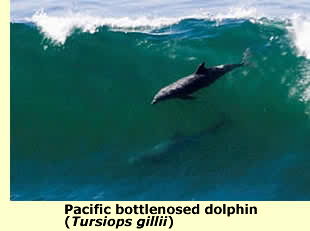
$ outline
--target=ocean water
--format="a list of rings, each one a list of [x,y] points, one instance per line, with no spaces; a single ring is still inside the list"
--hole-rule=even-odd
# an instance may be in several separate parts
[[[11,0],[11,200],[310,200],[310,31],[310,1],[221,1],[167,1],[163,0],[141,1],[31,1]],[[192,73],[203,60],[209,66],[240,62],[244,51],[250,48],[249,65],[228,73],[211,86],[196,93],[197,99],[192,101],[172,100],[153,105],[149,104],[159,89],[183,76]]]

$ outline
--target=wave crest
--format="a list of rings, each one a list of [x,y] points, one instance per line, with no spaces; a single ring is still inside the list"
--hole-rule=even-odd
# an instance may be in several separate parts
[[[168,18],[164,17],[158,18],[149,18],[144,16],[135,18],[123,17],[118,18],[108,17],[107,18],[87,15],[84,15],[80,13],[72,13],[72,12],[65,16],[52,16],[47,14],[44,10],[40,10],[33,15],[28,21],[36,24],[40,29],[43,34],[48,38],[54,41],[55,43],[64,44],[66,40],[72,33],[76,29],[80,29],[84,32],[95,33],[99,27],[104,26],[108,26],[112,28],[123,28],[130,29],[128,28],[136,29],[138,28],[148,30],[152,29],[159,28],[177,23],[183,19],[179,18]]]
[[[152,17],[148,16],[128,17],[106,17],[87,15],[80,13],[69,12],[63,16],[57,16],[49,15],[42,9],[38,11],[30,18],[25,19],[29,22],[33,23],[40,28],[40,30],[45,36],[53,41],[57,44],[64,44],[66,40],[72,33],[76,29],[80,29],[82,32],[95,33],[99,27],[108,26],[114,29],[121,29],[126,32],[130,31],[139,32],[146,32],[148,33],[155,29],[158,29],[176,24],[185,19],[203,19],[215,21],[219,23],[226,19],[254,19],[256,20],[262,18],[255,8],[231,8],[226,12],[213,15],[202,9],[199,13],[180,17]]]

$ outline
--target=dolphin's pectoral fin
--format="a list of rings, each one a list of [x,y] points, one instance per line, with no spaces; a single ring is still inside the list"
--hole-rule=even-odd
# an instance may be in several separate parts
[[[196,98],[196,97],[189,95],[183,95],[178,97],[181,99],[184,100],[195,100]]]

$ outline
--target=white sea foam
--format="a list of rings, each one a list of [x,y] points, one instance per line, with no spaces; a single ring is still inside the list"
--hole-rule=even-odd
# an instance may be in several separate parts
[[[88,15],[84,15],[80,13],[74,13],[70,12],[64,16],[55,16],[49,15],[43,10],[36,12],[32,17],[27,19],[27,21],[35,23],[39,27],[41,31],[47,38],[51,39],[55,42],[60,44],[64,44],[67,38],[67,37],[71,35],[74,29],[79,29],[84,32],[95,33],[98,27],[103,26],[109,26],[115,29],[124,29],[125,32],[132,31],[136,31],[135,29],[150,31],[150,29],[160,28],[166,26],[177,23],[183,18],[175,18],[159,17],[161,18],[138,17],[134,18],[124,17],[115,18],[111,17],[101,17]]]
[[[288,28],[292,38],[293,44],[297,51],[297,56],[303,56],[308,59],[300,66],[300,70],[302,75],[296,86],[292,90],[291,88],[290,96],[292,96],[299,92],[299,99],[303,102],[309,104],[310,102],[310,67],[309,63],[310,57],[310,46],[309,42],[310,32],[310,18],[300,15],[295,14],[291,19]],[[309,110],[308,114],[310,113],[310,109],[306,109]]]
[[[298,67],[300,75],[294,77],[298,78],[297,79],[296,83],[291,86],[290,87],[289,93],[289,97],[293,98],[297,98],[300,101],[304,103],[306,107],[305,109],[305,113],[310,115],[310,67],[309,63],[310,64],[309,60],[305,60],[299,64]]]
[[[304,56],[308,59],[310,59],[310,45],[309,41],[310,35],[310,18],[308,18],[304,16],[298,15],[294,15],[291,20],[291,24],[288,28],[291,33],[293,37],[294,45],[296,46],[298,53],[298,55],[303,56]]]
[[[129,32],[136,31],[149,33],[154,29],[160,28],[179,23],[182,20],[191,18],[200,19],[205,19],[214,20],[220,23],[222,21],[226,19],[242,19],[240,18],[258,19],[263,16],[258,14],[256,8],[231,8],[224,14],[217,14],[213,15],[202,8],[198,13],[180,17],[163,17],[147,16],[125,17],[107,17],[87,15],[80,13],[67,12],[67,14],[60,16],[50,15],[43,10],[38,10],[32,17],[25,19],[29,22],[36,24],[44,35],[48,38],[59,44],[64,44],[68,36],[70,36],[75,29],[79,29],[84,32],[95,33],[98,27],[104,26],[108,26],[115,30],[121,30],[125,32]]]
[[[308,103],[310,102],[310,67],[308,62],[308,66],[306,63],[302,71],[302,77],[298,84],[302,90],[301,99],[301,101]]]
[[[258,8],[250,7],[245,8],[243,7],[233,7],[235,8],[231,8],[227,11],[223,13],[219,13],[213,16],[211,16],[211,19],[213,19],[217,21],[221,21],[227,19],[251,19],[255,21],[260,19],[264,17],[264,14],[263,14],[256,9]]]

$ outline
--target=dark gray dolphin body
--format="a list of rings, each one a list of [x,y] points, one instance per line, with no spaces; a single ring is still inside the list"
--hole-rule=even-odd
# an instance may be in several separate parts
[[[228,118],[223,118],[212,125],[208,128],[203,130],[196,134],[190,135],[176,135],[165,141],[161,142],[142,152],[133,155],[128,159],[128,163],[133,164],[142,162],[147,163],[159,163],[163,161],[167,158],[172,154],[175,154],[184,151],[188,147],[194,145],[198,145],[201,140],[215,136],[224,128],[233,122]]]
[[[171,84],[159,90],[159,92],[155,95],[153,99],[152,104],[156,104],[160,101],[176,98],[187,100],[185,99],[196,99],[191,94],[199,90],[199,89],[207,87],[213,83],[222,76],[238,67],[246,65],[245,55],[243,61],[238,64],[230,64],[222,65],[206,68],[204,66],[205,62],[201,63],[193,74],[182,78]]]

